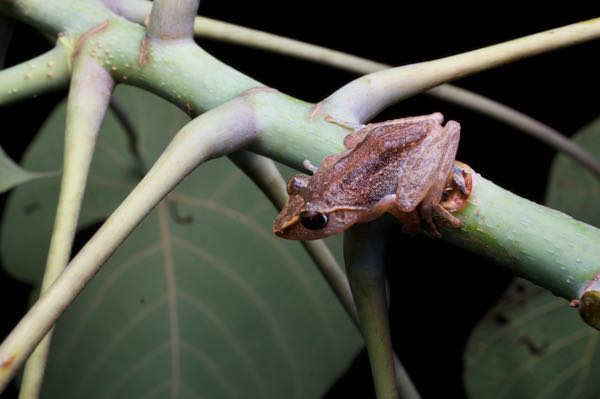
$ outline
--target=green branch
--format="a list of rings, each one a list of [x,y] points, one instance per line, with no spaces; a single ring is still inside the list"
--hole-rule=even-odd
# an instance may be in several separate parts
[[[367,121],[386,107],[403,99],[444,83],[504,64],[552,50],[600,37],[600,18],[573,24],[460,54],[431,61],[408,65],[372,73],[357,79],[336,91],[323,102],[322,112],[331,113],[340,109],[344,110],[344,117],[357,122]]]
[[[393,353],[386,297],[385,268],[385,249],[386,239],[389,235],[384,226],[384,222],[380,220],[371,223],[357,224],[349,228],[344,235],[344,255],[348,277],[356,305],[369,358],[377,399],[396,399],[398,395],[395,379]],[[412,398],[412,396],[401,395],[405,398]]]
[[[0,106],[28,98],[33,98],[46,92],[66,87],[68,83],[70,74],[69,56],[67,50],[59,43],[56,47],[44,54],[30,60],[1,71],[0,74]]]
[[[196,17],[194,31],[197,36],[260,49],[319,63],[361,74],[365,74],[392,68],[388,65],[346,53],[253,29],[204,17]],[[523,113],[489,98],[449,84],[443,84],[424,93],[483,114],[515,128],[535,138],[570,157],[600,178],[600,162],[580,146],[552,128]],[[116,13],[136,22],[142,23],[149,13],[152,5],[146,0],[117,1],[111,0],[111,7]]]
[[[457,245],[490,258],[515,273],[539,285],[568,300],[579,298],[593,281],[600,271],[600,230],[596,228],[576,220],[562,213],[529,201],[497,186],[477,174],[469,172],[473,179],[473,189],[467,205],[464,209],[453,214],[463,222],[459,229],[447,228],[442,229],[443,238]]]
[[[183,39],[193,41],[193,31],[194,21],[200,0],[154,0],[149,20],[148,33],[150,38],[164,40],[179,40]]]
[[[105,70],[87,58],[83,58],[76,61],[73,71],[67,108],[64,161],[61,187],[47,261],[41,288],[41,293],[45,292],[62,272],[68,263],[74,238],[90,166],[99,130],[108,106],[114,82]],[[20,393],[20,399],[38,398],[51,339],[51,331],[38,346],[27,363]]]

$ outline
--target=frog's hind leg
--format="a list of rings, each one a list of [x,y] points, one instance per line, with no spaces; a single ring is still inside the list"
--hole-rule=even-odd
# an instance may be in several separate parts
[[[439,237],[440,235],[433,222],[432,217],[434,213],[439,216],[448,221],[455,227],[460,226],[460,221],[452,215],[439,204],[442,198],[442,195],[450,176],[454,177],[454,170],[453,168],[460,135],[460,126],[457,122],[449,121],[444,128],[444,133],[438,142],[439,148],[444,148],[437,170],[436,176],[431,176],[435,179],[434,183],[420,205],[419,210],[420,214],[423,219],[431,228],[434,235]]]

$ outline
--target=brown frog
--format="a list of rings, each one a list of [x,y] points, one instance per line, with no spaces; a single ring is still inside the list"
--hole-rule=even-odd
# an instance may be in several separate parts
[[[440,205],[443,192],[452,171],[460,134],[460,125],[454,121],[449,121],[442,127],[443,115],[439,113],[428,115],[405,118],[366,125],[345,137],[344,142],[347,150],[325,158],[320,167],[313,176],[298,174],[291,178],[287,188],[290,198],[274,222],[273,232],[281,238],[303,240],[320,239],[343,231],[355,223],[368,222],[388,212],[402,221],[407,231],[414,233],[418,232],[422,219],[430,226],[432,234],[440,236],[432,220],[433,214],[439,215],[457,228],[461,223]]]

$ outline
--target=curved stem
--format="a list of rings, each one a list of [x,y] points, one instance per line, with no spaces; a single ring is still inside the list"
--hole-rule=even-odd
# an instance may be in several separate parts
[[[0,71],[0,106],[27,98],[35,97],[46,92],[66,87],[70,73],[70,66],[68,60],[67,52],[61,45],[57,45],[56,47],[44,54],[30,60],[14,66],[10,68]]]
[[[193,120],[181,129],[148,173],[69,264],[69,266],[26,314],[0,346],[0,392],[34,348],[66,308],[75,298],[102,265],[160,200],[200,163],[226,154],[248,144],[255,136],[255,118],[253,109],[241,98],[229,102]]]
[[[437,60],[413,64],[372,73],[357,79],[336,91],[323,102],[323,113],[338,109],[345,110],[344,118],[352,118],[351,121],[362,122],[367,121],[386,107],[398,101],[441,84],[526,57],[530,57],[545,52],[600,37],[600,18],[573,24],[494,45]]]
[[[346,53],[288,38],[204,17],[197,17],[194,29],[194,33],[198,36],[251,47],[312,61],[356,73],[364,74],[392,68],[391,66]],[[600,178],[600,162],[580,146],[552,128],[525,114],[506,105],[476,93],[448,84],[442,84],[423,93],[486,115],[521,131],[548,145],[556,150],[565,154]],[[139,0],[138,13],[132,13],[137,7],[132,7],[129,16],[135,21],[150,10],[145,0]]]
[[[395,399],[399,396],[396,388],[395,379],[393,353],[388,317],[386,294],[384,249],[387,235],[383,225],[384,221],[379,220],[371,223],[357,224],[348,229],[344,235],[344,255],[348,277],[357,309],[370,362],[377,399]]]
[[[163,40],[174,40],[183,39],[192,40],[193,36],[193,29],[194,21],[200,0],[155,0],[153,4],[148,27],[148,33],[150,37]]]
[[[100,66],[84,57],[74,65],[67,108],[63,173],[55,220],[41,290],[42,295],[62,272],[68,263],[87,180],[89,170],[99,130],[107,108],[114,84],[109,74]],[[39,395],[51,339],[50,331],[32,354],[26,365],[20,395],[21,399],[36,399]]]

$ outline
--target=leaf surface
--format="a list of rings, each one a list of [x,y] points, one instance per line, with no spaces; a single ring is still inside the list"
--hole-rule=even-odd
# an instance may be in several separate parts
[[[280,240],[269,231],[276,211],[252,183],[225,158],[203,164],[154,210],[126,241],[63,316],[56,329],[42,398],[65,398],[319,398],[350,361],[360,344],[359,335],[299,243]],[[39,281],[47,250],[58,190],[58,178],[37,182],[18,188],[10,198],[2,228],[2,255],[10,274],[27,281]],[[84,227],[104,220],[137,183],[135,158],[129,153],[125,133],[110,114],[102,127],[79,224]],[[182,112],[162,100],[139,90],[119,86],[116,95],[132,115],[146,154],[154,160],[175,132],[189,119]],[[53,113],[24,158],[26,167],[55,168],[61,164],[65,108],[64,103]]]

